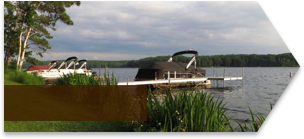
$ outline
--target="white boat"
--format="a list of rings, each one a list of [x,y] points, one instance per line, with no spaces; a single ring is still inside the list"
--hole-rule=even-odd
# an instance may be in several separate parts
[[[43,65],[33,66],[26,70],[27,73],[33,73],[37,72],[37,75],[43,77],[47,79],[53,79],[58,78],[64,75],[71,74],[81,74],[89,76],[93,75],[92,74],[92,70],[86,68],[87,61],[85,60],[83,60],[77,61],[77,57],[69,57],[67,60],[63,61],[59,67],[56,67],[57,61],[53,61],[48,65]],[[67,63],[70,61],[71,61],[69,64]]]

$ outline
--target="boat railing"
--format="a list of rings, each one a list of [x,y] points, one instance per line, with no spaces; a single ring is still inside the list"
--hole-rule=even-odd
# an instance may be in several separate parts
[[[168,71],[163,73],[163,77],[166,79],[168,79],[168,77],[171,78],[192,78],[199,77],[203,77],[205,76],[199,73],[195,73],[187,72],[185,73],[173,71],[174,72]]]

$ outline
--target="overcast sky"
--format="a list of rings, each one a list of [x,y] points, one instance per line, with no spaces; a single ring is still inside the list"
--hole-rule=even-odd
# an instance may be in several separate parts
[[[178,51],[192,49],[197,50],[200,55],[241,54],[272,54],[285,53],[289,51],[285,44],[257,2],[82,2],[80,7],[71,7],[66,11],[74,22],[74,26],[69,26],[58,23],[56,31],[50,33],[55,37],[50,41],[52,48],[44,56],[43,60],[65,59],[70,56],[76,56],[80,59],[99,60],[127,60],[144,58],[149,56],[170,55]]]

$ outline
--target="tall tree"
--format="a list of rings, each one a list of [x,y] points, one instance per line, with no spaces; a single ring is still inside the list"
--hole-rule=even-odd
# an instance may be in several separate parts
[[[17,69],[20,70],[22,66],[24,60],[27,58],[33,61],[33,58],[29,57],[30,55],[27,57],[26,53],[30,53],[33,51],[41,57],[43,57],[43,53],[51,48],[50,44],[49,44],[48,40],[54,38],[50,34],[48,29],[55,31],[56,29],[56,23],[59,21],[67,25],[73,25],[73,21],[71,20],[69,16],[66,12],[66,8],[68,8],[75,5],[80,6],[80,1],[18,1],[16,2],[9,2],[9,4],[13,6],[15,10],[12,14],[15,14],[17,21],[17,30],[19,38],[18,46],[17,65]],[[31,48],[31,51],[27,51],[27,50]]]
[[[11,59],[11,57],[15,55],[17,50],[17,47],[13,47],[18,45],[18,40],[15,38],[18,38],[17,26],[18,18],[19,11],[15,9],[14,5],[10,2],[6,1],[4,1],[4,45],[5,57],[5,61],[6,67],[9,67]],[[15,15],[14,13],[15,11]]]

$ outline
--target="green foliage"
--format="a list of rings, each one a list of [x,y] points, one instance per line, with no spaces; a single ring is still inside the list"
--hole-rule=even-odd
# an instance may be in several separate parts
[[[14,59],[12,60],[11,61],[8,68],[11,69],[16,69],[16,67],[17,61]]]
[[[249,107],[249,109],[251,116],[251,121],[249,126],[245,123],[242,124],[238,123],[238,127],[233,127],[229,118],[228,118],[225,106],[219,98],[215,100],[213,96],[197,90],[190,92],[183,91],[182,93],[175,95],[176,96],[171,95],[170,90],[167,90],[165,97],[160,102],[152,93],[150,89],[148,92],[148,102],[147,106],[148,110],[147,116],[148,120],[146,121],[132,122],[131,125],[134,129],[134,131],[141,132],[239,132],[237,131],[246,132],[250,131],[257,132],[260,128],[265,120],[264,116],[260,113],[254,114]]]
[[[125,121],[4,121],[4,132],[125,132],[132,131],[132,130]]]
[[[38,76],[34,74],[29,74],[25,72],[21,72],[14,70],[4,69],[4,73],[7,77],[7,79],[24,85],[44,85],[45,81],[43,77]]]
[[[5,66],[9,67],[10,65],[10,61],[11,57],[16,55],[16,53],[18,50],[18,39],[17,24],[17,16],[14,15],[15,10],[13,4],[7,1],[5,1],[4,4],[4,44],[5,60],[6,64]]]
[[[248,107],[250,112],[251,118],[251,120],[249,124],[250,128],[246,126],[248,125],[245,122],[242,127],[242,124],[238,123],[240,131],[243,132],[251,131],[255,132],[259,132],[258,131],[264,122],[265,120],[264,116],[260,113],[259,112],[255,112],[258,114],[254,114],[250,108],[251,107]],[[273,107],[273,105],[271,102],[270,104],[270,108],[272,111]]]
[[[148,111],[147,115],[149,119],[145,122],[133,122],[134,130],[137,131],[149,131],[156,132],[154,131],[169,132],[221,132],[234,131],[230,123],[229,119],[226,114],[225,106],[220,99],[215,100],[213,96],[207,94],[200,91],[195,91],[188,93],[185,91],[174,96],[171,94],[169,89],[166,93],[167,95],[164,97],[162,103],[153,95],[151,91],[148,91],[148,103],[147,105]]]
[[[100,78],[96,78],[95,76],[89,76],[80,74],[76,74],[70,73],[71,74],[66,74],[62,76],[58,79],[56,80],[55,84],[58,85],[117,85],[118,82],[117,81],[114,77],[114,76],[113,72],[111,77],[110,77],[108,72],[108,75],[105,74],[104,76]]]

